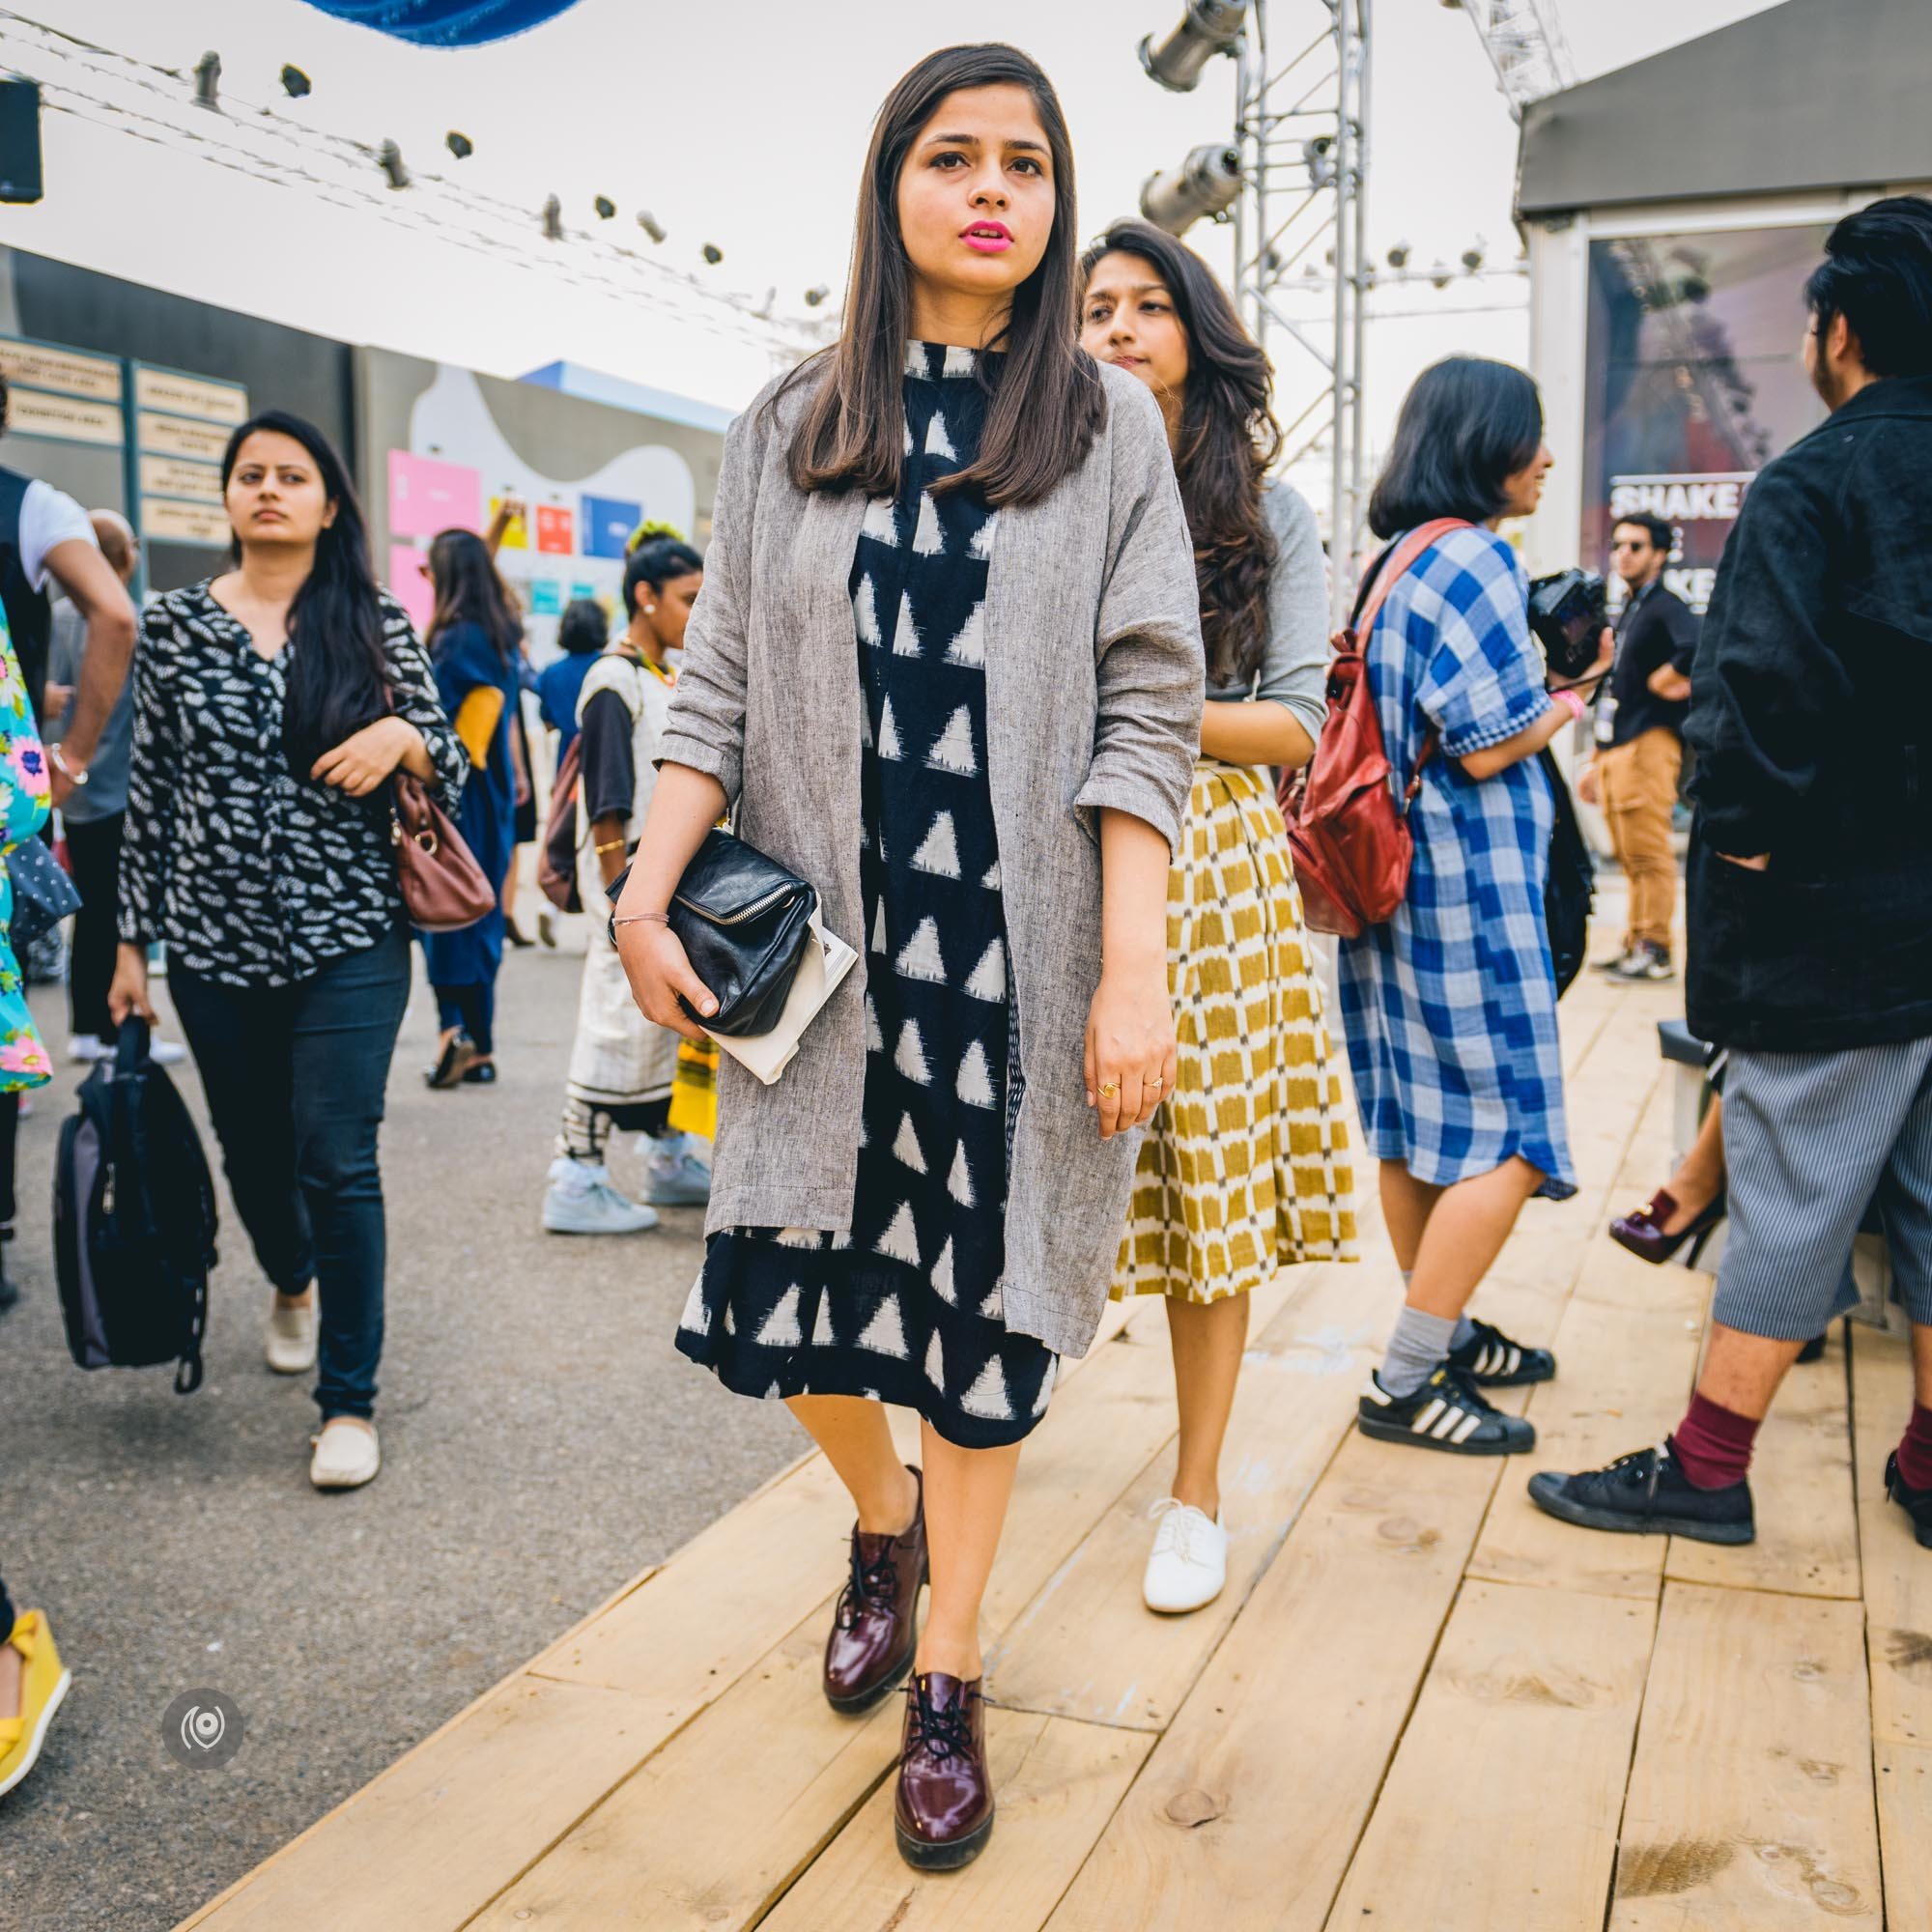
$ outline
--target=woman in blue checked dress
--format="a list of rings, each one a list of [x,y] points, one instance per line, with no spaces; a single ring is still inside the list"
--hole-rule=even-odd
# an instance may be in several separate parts
[[[1564,1119],[1555,984],[1543,908],[1554,805],[1538,753],[1582,711],[1575,692],[1551,693],[1528,627],[1525,575],[1497,525],[1534,511],[1549,463],[1536,385],[1519,369],[1474,358],[1451,358],[1426,371],[1406,399],[1390,459],[1370,504],[1370,526],[1388,540],[1437,519],[1458,519],[1389,589],[1367,644],[1368,673],[1389,759],[1403,785],[1421,765],[1421,783],[1408,813],[1415,852],[1406,897],[1391,920],[1341,947],[1341,1006],[1365,1141],[1379,1162],[1380,1203],[1408,1292],[1383,1364],[1362,1392],[1359,1425],[1370,1435],[1463,1454],[1509,1454],[1534,1445],[1532,1425],[1494,1408],[1480,1391],[1549,1378],[1555,1360],[1463,1312],[1530,1197],[1566,1198],[1577,1191]]]

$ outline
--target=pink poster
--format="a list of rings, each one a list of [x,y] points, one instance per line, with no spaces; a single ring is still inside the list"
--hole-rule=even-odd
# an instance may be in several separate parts
[[[388,519],[391,537],[433,536],[447,527],[480,529],[482,519],[480,472],[473,469],[393,449],[388,452]]]
[[[419,636],[425,634],[432,612],[434,600],[432,586],[425,573],[426,553],[408,545],[391,545],[387,586],[408,612]]]

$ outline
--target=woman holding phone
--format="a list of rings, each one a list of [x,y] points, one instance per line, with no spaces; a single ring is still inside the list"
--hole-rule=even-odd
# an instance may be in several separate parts
[[[1046,1410],[1060,1356],[1085,1352],[1103,1310],[1142,1128],[1175,1076],[1175,1033],[1166,981],[1164,887],[1192,776],[1204,679],[1192,555],[1157,407],[1139,383],[1095,364],[1071,339],[1077,236],[1070,144],[1052,84],[1024,53],[991,44],[945,48],[915,66],[881,107],[866,167],[842,337],[742,415],[727,438],[708,554],[649,819],[618,915],[623,960],[647,1016],[688,1034],[710,1002],[665,920],[679,875],[727,804],[741,837],[816,887],[825,923],[864,956],[769,1089],[724,1060],[706,1261],[678,1327],[678,1346],[739,1393],[785,1400],[847,1485],[857,1509],[849,1574],[826,1646],[825,1693],[841,1712],[868,1709],[912,1669],[895,1806],[898,1848],[915,1866],[964,1864],[991,1833],[979,1617],[1023,1440]],[[882,1403],[911,1406],[922,1417],[922,1468],[899,1463]],[[914,1612],[928,1567],[933,1592],[923,1634]]]

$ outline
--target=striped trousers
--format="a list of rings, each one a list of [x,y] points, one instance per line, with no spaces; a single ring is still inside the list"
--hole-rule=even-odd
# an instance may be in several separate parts
[[[1723,1127],[1730,1225],[1713,1306],[1714,1319],[1742,1332],[1782,1340],[1809,1340],[1857,1301],[1847,1264],[1865,1208],[1876,1201],[1902,1297],[1913,1322],[1932,1326],[1932,1037],[1819,1053],[1730,1052],[1725,1072]]]

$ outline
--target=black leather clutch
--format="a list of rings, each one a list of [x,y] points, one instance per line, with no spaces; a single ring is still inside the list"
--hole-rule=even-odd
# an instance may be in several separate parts
[[[762,853],[728,833],[711,830],[680,879],[668,911],[668,924],[683,946],[694,971],[719,1003],[718,1012],[707,1017],[698,1014],[679,996],[686,1012],[713,1033],[735,1037],[755,1036],[775,1028],[782,1014],[818,903],[816,890]],[[607,890],[614,906],[628,877],[628,867]]]

